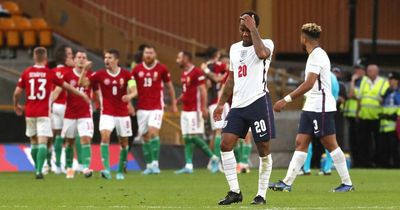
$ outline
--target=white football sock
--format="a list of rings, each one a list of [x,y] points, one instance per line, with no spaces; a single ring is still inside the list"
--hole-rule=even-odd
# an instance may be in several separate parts
[[[152,167],[158,168],[159,166],[159,162],[157,160],[153,160],[155,161],[152,161],[151,166],[152,164]]]
[[[185,168],[193,170],[193,164],[191,163],[186,163]]]
[[[288,168],[287,174],[285,178],[283,180],[284,183],[288,185],[292,185],[295,179],[301,168],[304,164],[307,157],[307,153],[305,152],[299,151],[295,151],[292,158]]]
[[[333,150],[330,154],[332,158],[336,169],[341,179],[342,183],[348,185],[352,185],[352,181],[351,181],[349,173],[347,168],[345,155],[344,154],[340,147],[336,148],[338,149]]]
[[[221,156],[224,172],[229,185],[231,191],[238,193],[240,192],[240,190],[237,176],[237,172],[236,170],[237,164],[233,150],[228,152],[221,152]]]
[[[265,199],[271,173],[272,169],[272,158],[270,153],[268,156],[264,157],[260,157],[259,169],[259,173],[258,190],[257,195],[263,196],[262,197]]]

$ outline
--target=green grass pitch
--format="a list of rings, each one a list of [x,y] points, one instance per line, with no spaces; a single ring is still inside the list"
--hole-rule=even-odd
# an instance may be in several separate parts
[[[256,209],[260,208],[267,209],[400,209],[400,170],[374,170],[352,169],[351,174],[356,191],[348,193],[333,193],[328,191],[339,185],[339,177],[335,171],[332,176],[299,176],[294,184],[292,192],[288,193],[267,191],[267,206],[253,206],[249,204],[257,191],[258,171],[253,169],[250,174],[240,174],[239,179],[244,198],[243,203],[224,207],[216,205],[217,201],[225,196],[228,187],[223,173],[211,174],[203,169],[197,169],[193,175],[176,175],[171,171],[164,171],[159,175],[144,176],[137,172],[129,172],[124,181],[110,180],[104,180],[99,177],[99,172],[95,173],[93,177],[86,179],[78,173],[74,179],[67,180],[64,175],[58,175],[50,174],[45,176],[45,180],[35,180],[32,173],[0,173],[0,209],[143,209],[220,209],[224,208],[231,209]],[[275,181],[282,178],[287,170],[279,169],[274,169],[270,181]]]

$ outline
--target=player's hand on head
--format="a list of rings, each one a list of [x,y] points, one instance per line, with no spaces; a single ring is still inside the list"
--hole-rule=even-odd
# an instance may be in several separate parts
[[[217,105],[217,106],[213,113],[213,117],[214,121],[218,121],[222,120],[222,116],[221,118],[223,111],[223,106]]]
[[[251,31],[256,29],[257,28],[256,25],[255,20],[253,16],[248,16],[250,15],[246,14],[240,17],[240,18],[243,22],[246,27]]]
[[[273,108],[275,112],[281,112],[287,103],[285,100],[282,99],[278,101],[274,104]]]

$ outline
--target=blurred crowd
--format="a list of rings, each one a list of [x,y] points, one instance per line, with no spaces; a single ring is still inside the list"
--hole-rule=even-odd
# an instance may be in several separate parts
[[[396,72],[391,72],[384,76],[377,65],[373,64],[367,65],[358,64],[353,67],[350,82],[340,67],[336,66],[332,66],[332,73],[335,75],[338,82],[338,88],[337,106],[338,110],[336,118],[337,137],[339,144],[343,144],[344,139],[348,139],[353,166],[367,168],[373,167],[386,168],[400,168],[400,162],[399,154],[400,128],[400,94],[399,85],[400,75]],[[335,88],[332,82],[333,93]]]

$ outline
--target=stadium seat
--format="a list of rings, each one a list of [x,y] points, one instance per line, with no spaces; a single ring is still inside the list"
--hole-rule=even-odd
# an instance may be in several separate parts
[[[11,48],[15,48],[19,46],[20,44],[19,33],[16,28],[16,24],[14,23],[13,19],[9,18],[1,18],[0,21],[0,30],[4,32],[6,38],[6,42],[7,46]]]
[[[39,45],[41,46],[48,47],[52,45],[53,44],[52,35],[52,31],[50,27],[48,25],[46,21],[42,18],[32,18],[31,21],[32,28],[37,32],[39,39]]]
[[[18,16],[13,16],[12,18],[14,21],[16,25],[17,30],[19,31],[22,36],[22,43],[24,47],[29,48],[34,47],[36,44],[36,34],[32,27],[31,23],[29,19]]]
[[[22,15],[22,11],[20,9],[18,4],[12,1],[4,1],[6,2],[1,2],[2,7],[7,10],[8,10],[11,15],[14,16],[18,16]]]

